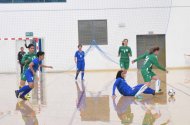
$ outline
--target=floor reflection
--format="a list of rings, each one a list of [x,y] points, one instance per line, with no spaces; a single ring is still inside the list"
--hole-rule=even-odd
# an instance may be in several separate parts
[[[109,100],[109,96],[107,95],[100,95],[99,93],[95,94],[90,93],[91,96],[87,97],[85,87],[84,82],[83,80],[80,84],[80,86],[78,82],[76,82],[77,94],[77,108],[80,112],[81,121],[101,121],[106,122],[110,121],[110,115]]]
[[[38,125],[38,120],[36,116],[36,113],[34,109],[32,104],[28,101],[19,101],[16,105],[16,109],[18,112],[19,110],[22,116],[23,122],[24,120],[25,125]]]
[[[134,119],[138,113],[143,111],[143,117],[137,119],[141,119],[142,123],[137,123],[140,125],[165,125],[169,123],[170,121],[170,115],[168,110],[167,109],[159,100],[152,97],[149,97],[144,99],[140,101],[137,100],[133,97],[128,97],[122,96],[117,102],[116,99],[113,99],[113,105],[114,107],[118,117],[121,122],[121,124],[126,125],[128,125],[136,123],[138,121],[134,121]],[[138,111],[136,110],[136,106],[140,107],[140,110]]]

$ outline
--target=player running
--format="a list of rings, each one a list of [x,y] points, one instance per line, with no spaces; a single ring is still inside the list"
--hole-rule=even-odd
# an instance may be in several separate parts
[[[153,65],[157,67],[157,68],[161,70],[166,71],[167,74],[169,72],[163,67],[159,64],[157,56],[159,53],[160,48],[158,47],[153,47],[151,50],[150,48],[150,52],[146,52],[142,55],[140,56],[136,59],[131,62],[134,63],[140,61],[138,60],[145,59],[143,66],[141,68],[141,73],[143,77],[145,83],[144,84],[136,94],[135,97],[137,98],[141,98],[143,97],[139,95],[144,92],[148,87],[149,85],[150,87],[151,81],[152,80],[156,80],[156,86],[155,90],[157,93],[160,92],[160,81],[157,75],[152,71],[152,67]]]
[[[21,88],[25,85],[26,79],[25,73],[26,71],[29,67],[29,65],[32,61],[32,60],[36,58],[35,48],[33,44],[30,44],[27,46],[28,45],[24,45],[28,48],[29,52],[23,56],[23,57],[21,61],[22,64],[24,65],[23,72],[21,75],[21,77],[19,89]],[[27,98],[31,98],[30,97],[28,93]]]
[[[25,72],[25,76],[28,83],[29,84],[24,86],[18,90],[15,90],[15,93],[17,98],[19,97],[23,99],[24,100],[26,100],[25,95],[31,91],[34,87],[34,79],[38,79],[36,75],[37,69],[38,71],[39,65],[40,67],[49,68],[53,68],[52,66],[48,66],[42,65],[42,61],[44,58],[44,54],[46,53],[42,52],[38,52],[37,54],[37,58],[34,59],[29,65],[29,70],[28,68]]]

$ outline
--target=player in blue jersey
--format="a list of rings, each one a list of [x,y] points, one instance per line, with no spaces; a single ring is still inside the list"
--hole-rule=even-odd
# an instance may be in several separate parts
[[[23,99],[24,100],[26,100],[25,95],[31,91],[34,87],[34,79],[38,79],[36,75],[37,69],[38,71],[39,65],[40,67],[49,68],[53,68],[52,66],[48,66],[42,65],[42,61],[44,58],[45,53],[43,52],[38,52],[37,54],[37,58],[36,58],[29,64],[29,68],[27,69],[25,73],[26,79],[28,83],[29,84],[24,86],[18,90],[15,90],[15,93],[17,98],[19,97]]]
[[[80,43],[78,46],[78,51],[76,51],[74,59],[76,64],[77,68],[75,79],[76,81],[80,72],[81,72],[81,80],[84,80],[84,75],[85,65],[85,61],[84,56],[85,58],[85,53],[82,49],[82,45]]]
[[[112,95],[113,99],[114,98],[116,97],[115,93],[115,89],[117,88],[121,95],[122,94],[124,96],[135,96],[135,95],[144,84],[139,84],[133,87],[129,86],[125,80],[126,74],[128,72],[122,70],[118,71],[118,72],[116,76],[116,80],[113,86]],[[152,89],[148,87],[143,93],[146,94],[150,94],[154,95],[158,94],[162,94],[162,92],[156,93],[155,90]]]

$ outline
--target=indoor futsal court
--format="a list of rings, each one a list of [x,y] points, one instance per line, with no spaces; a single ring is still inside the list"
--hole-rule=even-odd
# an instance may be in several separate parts
[[[190,43],[189,39],[190,27],[190,1],[186,0],[121,0],[117,1],[113,0],[67,0],[0,0],[0,109],[0,125],[190,125]]]

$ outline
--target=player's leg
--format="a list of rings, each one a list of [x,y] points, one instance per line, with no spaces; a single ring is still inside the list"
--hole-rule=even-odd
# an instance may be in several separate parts
[[[121,70],[125,70],[124,66],[124,64],[125,66],[124,61],[120,60],[120,66]]]
[[[27,100],[27,98],[25,97],[34,87],[34,82],[29,82],[27,86],[26,84],[27,89],[24,91],[23,92],[20,96],[20,98],[24,99],[22,100]]]
[[[75,79],[76,81],[80,72],[81,65],[80,62],[77,62],[77,69]]]
[[[25,86],[26,80],[25,71],[23,71],[22,75],[21,73],[21,78],[19,88],[23,88],[21,87]]]
[[[138,85],[134,87],[132,95],[135,95],[141,88],[142,86],[143,88],[144,84],[138,84]],[[155,94],[155,90],[152,89],[148,87],[149,88],[147,88],[142,92],[146,94],[150,94],[154,95]]]
[[[129,68],[129,62],[124,62],[124,71],[127,71]]]
[[[85,62],[82,62],[81,67],[81,80],[84,80],[84,76],[85,66]]]
[[[125,69],[128,70],[129,68],[130,63],[131,62],[127,61],[125,63]]]
[[[22,64],[21,64],[21,75],[23,72],[24,65]]]
[[[25,87],[26,79],[26,70],[24,71],[23,72],[21,76],[21,79],[19,89],[23,87],[24,85]],[[27,100],[28,99],[31,97],[28,93],[26,96]]]
[[[155,91],[158,92],[160,91],[160,88],[161,82],[159,78],[156,74],[152,72],[151,74],[152,78],[153,81],[154,79],[156,83],[155,84]]]
[[[20,89],[15,91],[16,97],[18,98],[19,97],[23,99],[24,100],[26,100],[26,98],[24,97],[27,93],[31,91],[31,85],[24,85],[24,86],[20,88]],[[24,78],[28,80],[27,81],[28,83],[32,83],[34,80],[33,79],[33,75],[30,73],[26,73]]]
[[[142,69],[141,72],[142,75],[145,82],[144,84],[135,95],[136,98],[143,98],[139,95],[141,94],[150,86],[151,82],[151,76],[148,71]]]
[[[80,72],[81,71],[77,69],[76,73],[75,80],[77,80],[78,76]]]
[[[26,72],[25,75],[26,79],[28,83],[29,84],[25,86],[27,86],[27,88],[20,96],[20,98],[25,99],[23,100],[28,99],[30,98],[28,93],[34,88],[34,78],[32,73],[30,72]]]

